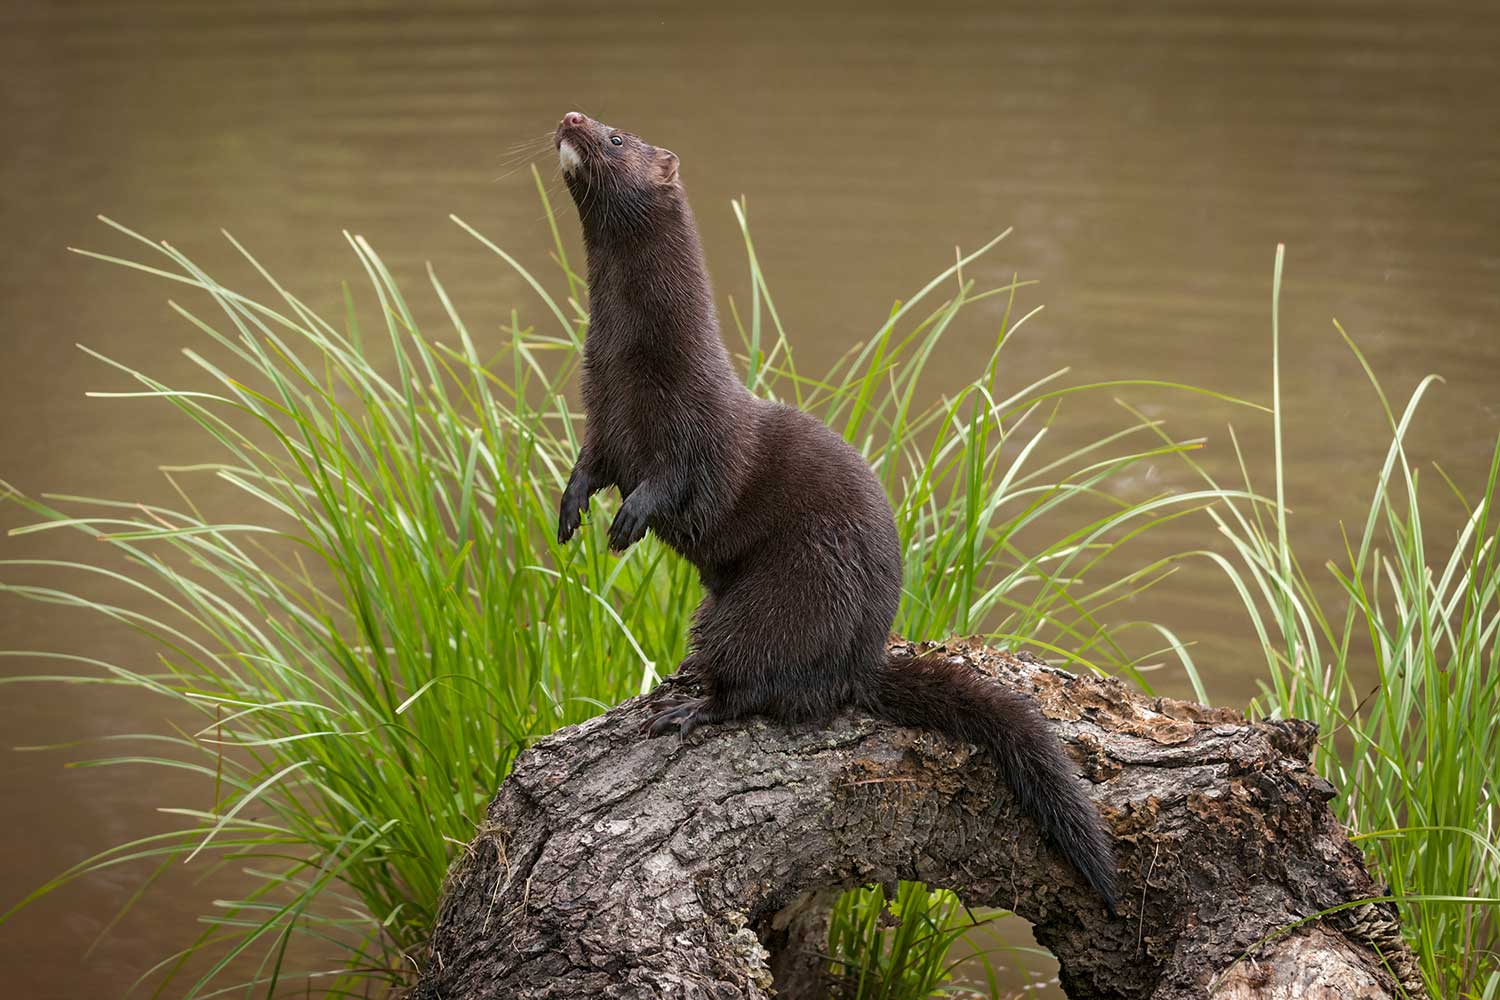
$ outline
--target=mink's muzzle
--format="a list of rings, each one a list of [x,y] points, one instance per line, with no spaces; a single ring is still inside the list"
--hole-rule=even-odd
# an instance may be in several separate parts
[[[570,112],[561,119],[554,133],[554,143],[560,147],[563,141],[569,141],[577,147],[587,143],[596,142],[604,129],[601,123],[595,122],[578,112]]]
[[[603,125],[590,119],[581,113],[576,111],[565,114],[554,132],[554,142],[559,154],[560,164],[564,172],[571,174],[586,164],[595,161],[603,133],[607,131]]]

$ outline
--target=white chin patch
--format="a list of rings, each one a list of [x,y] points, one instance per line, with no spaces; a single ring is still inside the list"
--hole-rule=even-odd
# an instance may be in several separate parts
[[[558,146],[560,164],[564,172],[571,172],[581,165],[582,159],[570,142],[563,140]]]

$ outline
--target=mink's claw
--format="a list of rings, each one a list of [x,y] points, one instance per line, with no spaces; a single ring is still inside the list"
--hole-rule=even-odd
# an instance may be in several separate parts
[[[657,711],[644,722],[642,727],[651,738],[659,737],[675,728],[681,737],[686,738],[700,725],[713,721],[709,708],[709,699],[705,697],[680,697],[671,699],[660,706]]]
[[[566,508],[560,513],[557,539],[559,544],[566,544],[573,536],[581,525],[581,518],[576,511],[569,512]]]
[[[692,699],[693,696],[660,687],[650,694],[651,701],[650,712],[637,728],[640,734],[655,737],[661,733],[653,731],[653,727],[661,717]]]

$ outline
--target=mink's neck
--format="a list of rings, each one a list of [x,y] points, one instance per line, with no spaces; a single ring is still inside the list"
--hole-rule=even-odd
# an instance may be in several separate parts
[[[584,237],[588,263],[591,320],[588,338],[591,347],[668,356],[686,354],[720,374],[734,378],[728,355],[720,337],[711,287],[694,218],[679,190],[638,212],[612,211],[600,204],[584,215]]]

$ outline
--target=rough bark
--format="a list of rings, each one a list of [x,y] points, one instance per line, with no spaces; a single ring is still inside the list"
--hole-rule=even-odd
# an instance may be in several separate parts
[[[1249,723],[1236,713],[1137,694],[1117,681],[1084,678],[965,641],[941,648],[1036,698],[1073,754],[1118,843],[1121,909],[1112,920],[1074,872],[1042,843],[980,752],[936,735],[846,713],[829,725],[788,728],[759,718],[704,729],[685,740],[639,736],[649,695],[544,740],[520,757],[469,849],[455,863],[414,996],[426,998],[749,998],[822,996],[828,988],[818,956],[829,901],[843,888],[910,878],[954,890],[971,906],[1010,908],[1027,919],[1061,963],[1061,982],[1071,997],[1177,998],[1384,997],[1425,995],[1389,906],[1365,904],[1279,930],[1338,904],[1381,894],[1327,806],[1335,790],[1307,766],[1315,729],[1299,721]]]

